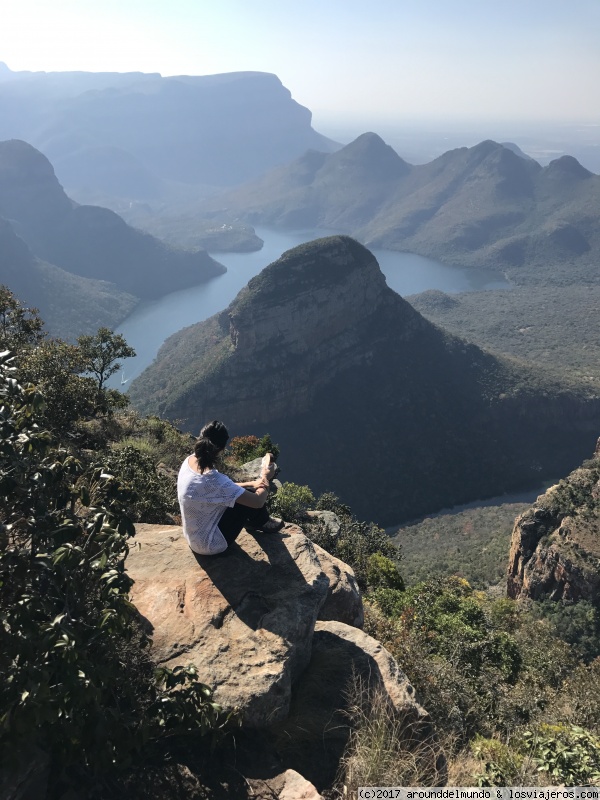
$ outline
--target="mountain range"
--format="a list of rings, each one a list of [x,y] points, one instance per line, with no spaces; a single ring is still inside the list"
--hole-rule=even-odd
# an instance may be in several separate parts
[[[252,182],[204,202],[205,214],[259,224],[293,228],[319,228],[349,233],[370,247],[414,252],[460,266],[504,269],[515,283],[565,283],[600,280],[600,177],[591,173],[570,156],[564,156],[543,167],[513,146],[484,141],[474,147],[451,150],[428,164],[414,166],[407,163],[375,133],[366,133],[334,154],[312,151]]]
[[[600,423],[600,399],[590,388],[565,383],[525,364],[486,352],[430,324],[387,285],[374,256],[350,237],[334,236],[294,248],[253,278],[225,311],[169,337],[152,365],[134,382],[129,393],[136,408],[178,420],[194,433],[210,418],[223,418],[233,434],[270,433],[280,446],[285,479],[308,484],[317,491],[333,490],[360,515],[369,516],[377,509],[379,523],[392,524],[447,506],[532,485],[575,466],[589,450]]]
[[[204,184],[226,187],[255,177],[273,166],[291,160],[309,148],[331,150],[338,146],[311,128],[311,111],[295,102],[275,75],[257,72],[242,72],[205,76],[162,77],[159,73],[14,72],[0,63],[0,139],[17,138],[27,140],[52,160],[62,184],[72,192],[151,201],[186,193],[186,186]]]
[[[153,237],[129,226],[115,212],[99,207],[78,205],[67,196],[57,179],[49,160],[30,145],[20,140],[0,141],[0,282],[7,284],[25,302],[39,306],[51,332],[69,336],[96,329],[97,323],[112,326],[125,317],[140,298],[155,298],[175,290],[189,287],[224,272],[225,268],[204,251],[190,252],[176,249]]]

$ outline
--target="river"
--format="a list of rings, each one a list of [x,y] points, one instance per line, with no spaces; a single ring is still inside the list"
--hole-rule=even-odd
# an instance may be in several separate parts
[[[226,308],[248,281],[287,250],[307,241],[323,236],[324,232],[315,230],[292,232],[285,232],[256,227],[256,234],[265,241],[262,250],[251,253],[220,253],[213,256],[227,267],[227,272],[195,287],[171,293],[155,301],[146,301],[139,304],[131,315],[119,326],[118,331],[136,351],[137,357],[127,360],[123,374],[113,377],[110,385],[123,389],[152,362],[165,339],[178,330],[203,320]],[[448,293],[510,287],[508,283],[500,273],[453,267],[414,254],[376,249],[372,249],[390,288],[404,296],[418,293],[430,289],[438,289]]]

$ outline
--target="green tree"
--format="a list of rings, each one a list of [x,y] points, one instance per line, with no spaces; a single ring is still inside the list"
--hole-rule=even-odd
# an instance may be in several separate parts
[[[107,379],[121,369],[120,359],[136,356],[135,350],[129,346],[123,336],[105,327],[100,327],[95,335],[81,335],[77,340],[83,363],[83,372],[93,375],[97,381],[98,389],[101,392]]]
[[[176,734],[203,735],[221,726],[220,709],[211,702],[211,691],[197,680],[194,668],[159,669],[157,673],[143,648],[148,641],[128,596],[131,580],[123,568],[129,539],[135,530],[125,511],[135,498],[130,488],[100,463],[85,468],[77,458],[59,446],[39,424],[44,398],[33,386],[21,386],[13,357],[4,352],[0,356],[0,675],[0,773],[7,774],[27,764],[32,752],[41,751],[50,758],[50,796],[57,796],[57,782],[72,782],[81,790],[127,768],[140,754],[156,755],[163,741]]]
[[[14,352],[19,352],[25,347],[31,347],[40,343],[45,335],[43,331],[43,322],[39,316],[37,309],[24,307],[20,302],[6,286],[0,284],[0,350],[10,350]]]

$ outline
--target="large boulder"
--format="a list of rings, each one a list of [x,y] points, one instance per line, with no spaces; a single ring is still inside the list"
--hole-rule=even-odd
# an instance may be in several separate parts
[[[168,666],[195,663],[202,681],[214,688],[215,700],[227,708],[239,707],[242,711],[244,724],[253,727],[265,727],[288,716],[292,682],[301,674],[310,660],[314,626],[328,591],[329,581],[313,545],[296,526],[288,525],[282,534],[248,534],[244,530],[225,556],[195,556],[185,541],[180,527],[139,524],[137,528],[138,547],[133,546],[127,560],[127,570],[133,579],[132,600],[153,632],[153,657],[159,664]]]
[[[340,761],[347,748],[353,725],[353,708],[360,704],[367,713],[372,704],[386,704],[390,715],[398,720],[407,752],[414,752],[422,763],[424,778],[442,786],[446,773],[446,764],[429,716],[419,703],[414,689],[394,658],[384,646],[360,629],[337,621],[317,621],[315,628],[310,664],[296,683],[288,719],[275,728],[276,748],[286,767],[296,770],[320,790],[332,785],[336,777]]]
[[[364,612],[361,594],[352,568],[314,543],[315,551],[323,569],[329,580],[329,586],[326,598],[319,612],[318,619],[322,621],[335,620],[354,627],[362,628],[364,621]]]

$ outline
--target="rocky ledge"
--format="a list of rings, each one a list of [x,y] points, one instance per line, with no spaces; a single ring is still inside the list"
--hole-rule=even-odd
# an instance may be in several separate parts
[[[250,534],[243,530],[227,556],[211,557],[196,556],[189,550],[179,526],[136,525],[136,542],[127,559],[127,571],[133,579],[132,599],[152,634],[152,657],[158,664],[170,666],[194,663],[201,680],[213,688],[215,700],[227,709],[239,708],[242,721],[241,737],[251,742],[255,753],[245,775],[249,779],[271,780],[277,797],[289,796],[278,791],[283,775],[298,774],[317,786],[312,798],[332,783],[351,731],[346,707],[348,683],[359,676],[368,691],[382,691],[391,707],[421,739],[432,738],[433,731],[426,711],[419,705],[413,688],[389,651],[362,631],[362,603],[352,569],[312,543],[297,526],[287,524],[282,534]],[[311,719],[314,736],[306,742],[306,717]],[[278,737],[286,746],[275,747],[272,742]],[[268,769],[264,756],[269,752]],[[300,735],[301,745],[293,744]]]

